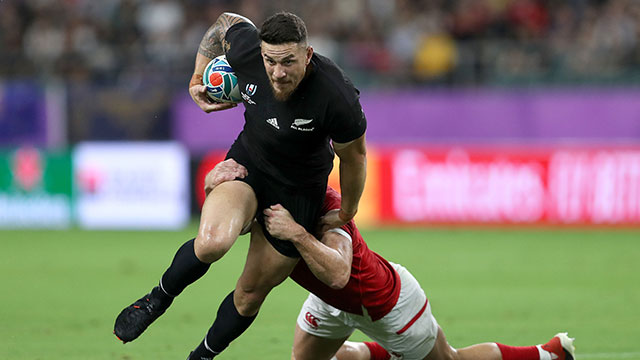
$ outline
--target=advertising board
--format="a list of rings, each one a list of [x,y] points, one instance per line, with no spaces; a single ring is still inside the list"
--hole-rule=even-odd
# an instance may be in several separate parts
[[[32,147],[21,147],[0,152],[0,228],[21,228],[25,227],[48,228],[57,228],[70,226],[71,221],[72,170],[71,163],[71,158],[68,152],[48,152]]]
[[[382,221],[394,223],[462,223],[615,225],[640,224],[640,148],[565,148],[549,149],[519,147],[505,148],[455,148],[439,149],[420,147],[403,147],[379,152],[381,168],[380,216]]]
[[[189,220],[189,190],[188,178],[189,155],[180,144],[172,142],[123,142],[88,142],[77,145],[73,154],[76,189],[76,214],[79,225],[84,228],[175,229],[184,226]]]

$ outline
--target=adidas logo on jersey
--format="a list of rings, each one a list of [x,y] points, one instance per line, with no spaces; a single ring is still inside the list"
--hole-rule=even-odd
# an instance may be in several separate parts
[[[277,120],[277,118],[270,118],[266,120],[267,123],[271,125],[277,129],[280,129]]]

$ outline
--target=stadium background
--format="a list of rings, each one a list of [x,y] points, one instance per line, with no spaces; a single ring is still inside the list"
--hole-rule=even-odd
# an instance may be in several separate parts
[[[408,267],[425,286],[439,319],[454,346],[492,340],[523,345],[540,342],[562,329],[578,337],[579,351],[588,359],[638,359],[640,258],[640,2],[633,0],[429,0],[270,1],[132,0],[0,1],[0,265],[4,296],[0,308],[0,359],[106,359],[179,358],[198,342],[217,305],[239,274],[247,248],[245,238],[200,282],[146,336],[122,349],[110,335],[114,315],[155,282],[177,246],[196,232],[202,173],[221,156],[242,126],[240,109],[213,115],[201,114],[188,97],[186,89],[200,37],[222,10],[242,13],[258,24],[276,10],[285,9],[299,14],[306,21],[314,49],[336,61],[362,91],[362,104],[369,120],[369,177],[358,219],[373,250]],[[224,354],[228,358],[283,358],[289,354],[293,322],[305,292],[286,282],[271,295],[255,325]]]

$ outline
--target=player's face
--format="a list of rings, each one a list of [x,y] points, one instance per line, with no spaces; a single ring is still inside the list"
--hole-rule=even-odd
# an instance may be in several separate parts
[[[261,50],[264,64],[275,98],[280,101],[286,101],[295,90],[305,75],[307,65],[309,64],[313,51],[311,47],[303,43],[290,43],[275,45],[262,42]]]

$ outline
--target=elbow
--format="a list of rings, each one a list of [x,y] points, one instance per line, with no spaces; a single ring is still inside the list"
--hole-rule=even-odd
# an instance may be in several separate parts
[[[348,281],[333,281],[327,285],[334,290],[339,290],[343,289],[346,285]]]
[[[350,272],[349,271],[345,271],[340,274],[340,275],[333,277],[329,283],[327,285],[331,288],[335,290],[339,290],[344,288],[347,284],[349,280],[350,276]]]

